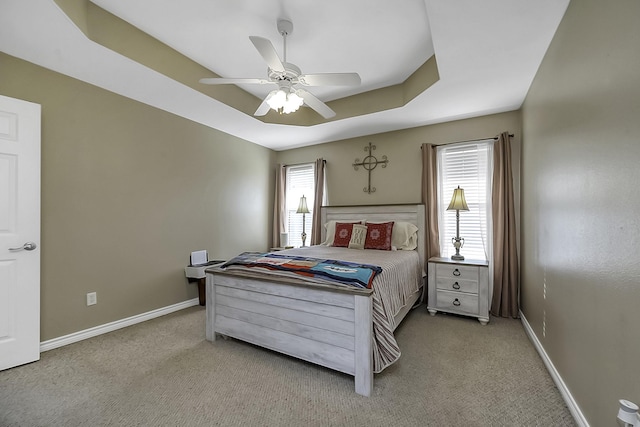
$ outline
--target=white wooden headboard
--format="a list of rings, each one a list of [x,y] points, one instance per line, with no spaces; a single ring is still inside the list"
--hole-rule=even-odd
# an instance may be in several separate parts
[[[418,227],[418,245],[417,250],[423,263],[426,263],[424,250],[425,248],[425,206],[422,204],[403,204],[401,205],[377,205],[355,206],[325,206],[321,208],[321,216],[323,225],[330,221],[334,220],[342,222],[351,222],[365,220],[374,222],[393,221],[402,221],[412,223]],[[326,229],[322,226],[322,241],[326,241]]]

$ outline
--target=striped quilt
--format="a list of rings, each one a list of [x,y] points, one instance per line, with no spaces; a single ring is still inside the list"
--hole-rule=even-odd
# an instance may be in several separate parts
[[[224,269],[233,266],[241,266],[249,268],[264,268],[269,270],[290,272],[300,276],[318,278],[328,282],[333,282],[341,284],[370,289],[375,276],[383,271],[380,266],[329,259],[272,253],[244,252],[225,263],[220,267]]]

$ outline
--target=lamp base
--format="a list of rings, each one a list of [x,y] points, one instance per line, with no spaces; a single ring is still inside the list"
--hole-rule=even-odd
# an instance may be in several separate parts
[[[462,238],[458,236],[454,237],[456,238],[452,238],[452,243],[455,249],[455,254],[451,256],[452,261],[453,260],[460,261],[464,260],[464,256],[460,255],[460,249],[463,247],[464,243],[464,238]]]

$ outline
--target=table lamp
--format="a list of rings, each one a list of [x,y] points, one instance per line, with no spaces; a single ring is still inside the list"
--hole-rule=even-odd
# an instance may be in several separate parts
[[[456,253],[450,257],[453,260],[464,260],[464,256],[460,255],[460,250],[464,244],[464,239],[459,236],[459,210],[469,211],[465,198],[464,193],[464,189],[461,189],[459,185],[458,188],[454,190],[452,198],[450,203],[447,209],[448,211],[452,210],[456,210],[456,237],[452,238],[452,243],[456,251]]]
[[[300,199],[299,205],[297,210],[296,213],[302,213],[303,215],[303,227],[301,235],[302,241],[302,247],[306,246],[305,245],[306,238],[305,225],[305,214],[310,213],[307,206],[306,197],[303,195]]]

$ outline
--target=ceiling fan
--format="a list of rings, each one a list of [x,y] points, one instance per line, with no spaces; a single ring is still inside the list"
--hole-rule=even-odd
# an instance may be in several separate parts
[[[278,89],[271,91],[262,102],[254,114],[256,116],[265,116],[270,108],[286,114],[296,111],[304,103],[326,119],[333,117],[337,114],[327,105],[311,93],[300,86],[358,86],[361,82],[360,76],[356,73],[334,73],[302,74],[300,68],[293,64],[286,62],[286,37],[292,33],[293,25],[289,20],[279,19],[276,26],[283,39],[284,53],[282,62],[272,44],[268,39],[256,36],[249,36],[250,40],[268,65],[268,75],[267,79],[253,78],[202,78],[199,83],[215,85],[220,84],[270,84],[277,85]]]

